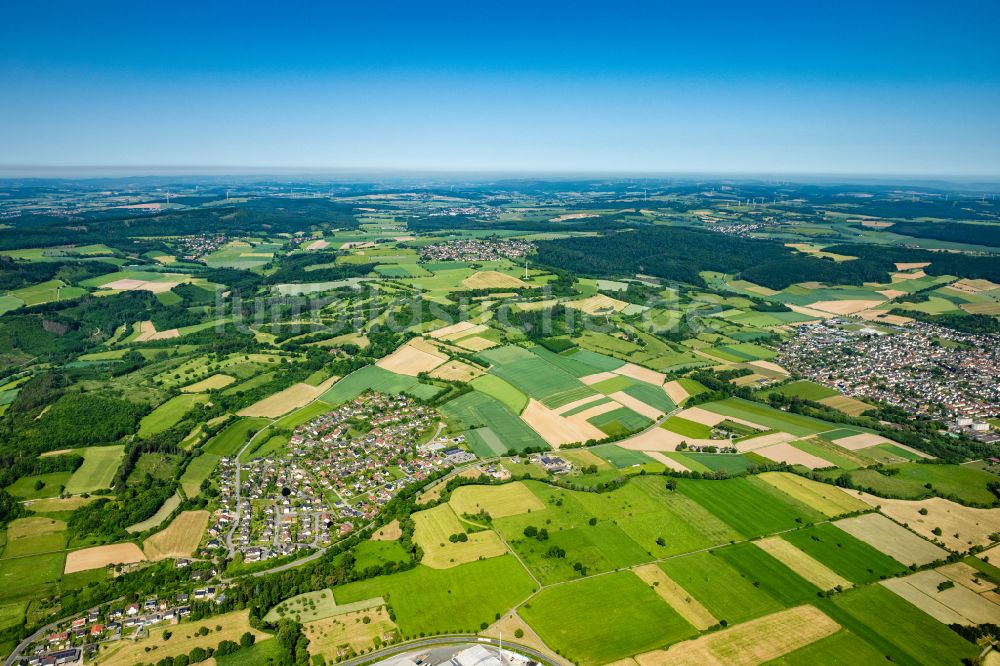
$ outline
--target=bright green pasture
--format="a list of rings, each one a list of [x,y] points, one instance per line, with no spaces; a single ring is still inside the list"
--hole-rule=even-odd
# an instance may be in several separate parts
[[[695,439],[708,439],[711,435],[712,428],[706,425],[699,423],[677,416],[670,416],[660,427],[683,436]]]
[[[828,387],[806,380],[797,380],[773,389],[764,389],[761,393],[777,393],[789,397],[797,397],[806,400],[817,401],[829,397],[840,395],[837,391]]]
[[[754,544],[747,541],[711,551],[715,556],[722,559],[731,567],[739,572],[756,588],[766,593],[786,607],[795,606],[815,600],[820,589],[799,576],[782,563]]]
[[[527,397],[515,387],[497,376],[489,374],[484,374],[469,382],[476,390],[500,400],[512,413],[519,414],[527,404]]]
[[[644,429],[653,423],[650,419],[626,407],[622,407],[592,417],[587,421],[609,436],[621,436]]]
[[[203,448],[205,453],[221,456],[231,456],[236,455],[249,439],[252,432],[257,432],[271,421],[265,418],[242,418],[235,421],[221,431],[205,444]]]
[[[73,473],[68,471],[63,471],[22,477],[6,488],[7,492],[20,499],[40,499],[56,497],[60,494],[68,482]],[[34,487],[37,481],[41,481],[45,485],[37,491]]]
[[[607,444],[593,447],[588,449],[603,459],[620,469],[646,463],[651,462],[651,458],[642,452],[626,449],[614,444]]]
[[[120,465],[124,454],[124,445],[89,447],[73,451],[83,455],[84,461],[80,468],[76,470],[66,484],[65,491],[70,494],[78,494],[110,487]]]
[[[848,630],[842,629],[834,634],[766,663],[769,666],[840,666],[847,663],[857,666],[884,666],[887,661],[885,656],[874,647]]]
[[[57,552],[13,559],[0,560],[0,587],[4,601],[14,600],[31,597],[38,597],[55,592],[64,568],[65,552]]]
[[[441,570],[432,569],[421,565],[407,571],[348,584],[335,589],[334,594],[338,603],[349,603],[382,596],[392,609],[404,638],[413,638],[422,633],[479,633],[482,623],[493,624],[497,614],[504,613],[526,599],[536,589],[532,579],[513,555],[505,555]]]
[[[205,453],[192,459],[186,468],[180,479],[180,483],[187,497],[192,498],[199,494],[201,485],[212,473],[219,461],[221,456],[208,453]]]
[[[595,666],[686,639],[697,634],[696,630],[668,605],[646,584],[630,571],[622,571],[577,582],[547,588],[519,609],[519,613],[539,634],[545,643],[574,663],[584,666]]]
[[[141,420],[138,433],[140,437],[146,438],[169,429],[177,423],[192,409],[197,405],[208,401],[208,396],[201,394],[182,394],[171,398],[159,406]]]

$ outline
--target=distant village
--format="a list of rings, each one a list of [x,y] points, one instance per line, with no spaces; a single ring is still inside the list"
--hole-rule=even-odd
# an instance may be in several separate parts
[[[513,259],[522,257],[534,250],[533,244],[527,241],[515,239],[463,239],[429,245],[420,249],[421,258],[425,260],[446,261],[492,261],[506,258]]]

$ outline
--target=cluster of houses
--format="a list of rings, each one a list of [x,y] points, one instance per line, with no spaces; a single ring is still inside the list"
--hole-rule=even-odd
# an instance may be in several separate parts
[[[191,615],[191,601],[214,601],[221,604],[225,599],[225,593],[221,587],[203,586],[188,592],[179,593],[172,599],[154,598],[109,609],[94,609],[62,624],[23,651],[17,662],[23,666],[55,666],[61,664],[79,664],[84,657],[95,653],[99,644],[139,636],[153,626],[175,624]],[[196,583],[210,580],[217,572],[213,570],[191,571],[191,580]],[[188,561],[178,561],[181,567],[189,565]]]
[[[456,439],[422,441],[439,423],[437,412],[409,398],[368,392],[294,429],[285,452],[238,463],[230,457],[219,460],[220,505],[208,530],[210,539],[204,551],[207,556],[226,546],[222,541],[232,533],[230,557],[242,552],[244,562],[257,562],[311,548],[326,546],[373,519],[384,505],[403,488],[426,479],[436,471],[474,460],[476,456],[456,446]],[[236,478],[242,484],[237,493]]]
[[[848,396],[881,401],[905,409],[912,414],[924,414],[949,420],[969,419],[970,425],[995,416],[1000,399],[1000,337],[993,335],[968,335],[949,329],[916,321],[897,327],[889,333],[869,327],[858,328],[857,323],[839,319],[832,319],[825,322],[798,326],[794,337],[782,346],[780,360],[783,366],[803,376],[836,389]]]
[[[421,258],[425,260],[444,261],[492,261],[506,258],[511,259],[523,257],[534,249],[532,243],[523,240],[513,239],[462,239],[429,245],[420,249]]]

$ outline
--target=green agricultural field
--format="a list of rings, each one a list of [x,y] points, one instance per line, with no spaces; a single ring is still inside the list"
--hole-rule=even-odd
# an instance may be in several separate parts
[[[818,596],[819,588],[802,578],[762,549],[752,543],[744,542],[711,551],[715,556],[723,560],[731,567],[738,572],[756,588],[764,592],[784,606],[789,607],[811,602]]]
[[[721,415],[739,418],[776,430],[780,430],[801,437],[834,429],[835,426],[823,421],[809,417],[777,410],[765,405],[737,398],[729,398],[722,400],[701,405],[704,409]]]
[[[196,497],[200,492],[201,485],[212,473],[219,461],[221,456],[205,453],[192,459],[186,468],[180,479],[181,486],[186,496],[190,498]]]
[[[519,613],[539,634],[546,644],[574,663],[584,666],[595,666],[696,636],[696,630],[668,605],[645,583],[629,570],[615,573],[546,589],[520,608]]]
[[[528,396],[540,401],[552,409],[597,393],[593,389],[581,383],[576,377],[545,360],[540,356],[519,348],[506,347],[479,354],[483,358],[489,360],[493,364],[489,372],[506,381]]]
[[[65,492],[72,494],[89,493],[110,486],[121,463],[124,453],[124,445],[91,447],[74,451],[82,454],[84,458],[83,464],[73,474],[66,485]]]
[[[822,438],[814,438],[812,439],[795,441],[790,443],[793,447],[810,454],[826,460],[841,469],[849,470],[858,468],[862,464],[844,449],[835,447],[834,445],[826,444]]]
[[[476,390],[497,399],[515,414],[520,414],[527,404],[528,398],[516,388],[507,382],[494,375],[484,374],[469,382]]]
[[[392,609],[404,638],[413,638],[422,633],[477,633],[483,623],[492,624],[498,613],[503,613],[526,599],[535,589],[533,581],[514,556],[509,554],[441,570],[432,569],[421,565],[407,571],[348,584],[335,589],[334,594],[339,604],[349,603],[382,596]]]
[[[568,358],[591,367],[589,374],[594,374],[601,372],[612,371],[625,365],[624,361],[588,350],[582,349],[571,354]]]
[[[874,469],[856,469],[849,472],[852,481],[859,487],[872,489],[881,495],[896,496],[907,499],[920,499],[935,494],[924,485],[930,483],[935,491],[944,496],[954,498],[963,503],[992,505],[995,498],[986,485],[997,478],[994,475],[969,465],[959,465],[907,462],[887,465],[890,469],[899,469],[898,473],[888,476],[880,473]],[[824,473],[826,477],[837,476],[838,472]]]
[[[510,448],[519,451],[536,447],[549,448],[544,440],[517,416],[508,409],[498,400],[478,391],[470,391],[442,405],[439,409],[445,417],[458,423],[464,428],[473,429],[468,438],[470,446],[479,457],[492,457],[506,453]]]
[[[767,663],[770,666],[838,666],[847,663],[857,666],[885,666],[887,659],[877,649],[848,630],[842,629],[836,633]]]
[[[355,571],[362,572],[371,567],[380,567],[389,562],[404,563],[409,561],[410,555],[403,547],[398,540],[393,541],[379,540],[370,540],[362,542],[355,547],[352,552],[355,558]]]
[[[596,372],[593,365],[587,361],[587,357],[579,358],[574,354],[557,354],[541,346],[534,346],[531,351],[547,362],[565,371],[573,376],[578,378],[593,374]]]
[[[696,465],[690,469],[717,471],[726,471],[734,475],[745,471],[755,462],[745,455],[737,454],[718,454],[691,452],[683,452],[670,455],[686,465],[688,460]]]
[[[979,653],[980,649],[947,627],[880,585],[869,585],[834,597],[830,603],[819,606],[836,621],[883,653],[893,656],[893,662],[908,662],[931,666],[949,663],[957,663],[963,658],[971,658]]]
[[[8,295],[0,295],[0,316],[7,312],[17,309],[25,304],[20,298]]]
[[[623,376],[619,375],[591,385],[592,388],[602,393],[607,394],[625,390],[634,384],[636,380]]]
[[[835,390],[808,380],[797,380],[773,389],[764,389],[760,392],[765,394],[778,393],[787,397],[797,397],[805,400],[818,401],[822,399],[838,395],[840,394]]]
[[[217,434],[203,446],[203,452],[220,456],[232,456],[237,454],[249,440],[252,435],[271,422],[267,418],[241,418],[232,423]]]
[[[29,603],[23,600],[18,602],[10,602],[0,603],[0,631],[8,629],[12,627],[23,625],[25,620],[25,612]]]
[[[866,584],[904,572],[906,568],[898,562],[829,523],[825,523],[783,534],[782,537],[815,559],[855,584]]]
[[[619,469],[652,462],[651,458],[642,452],[626,449],[614,444],[594,446],[588,450],[592,452],[613,465]]]
[[[432,398],[442,390],[438,387],[419,382],[415,377],[397,374],[374,365],[369,365],[341,379],[318,399],[332,406],[336,406],[353,399],[366,391],[375,391],[388,394],[398,394],[403,393],[425,400]]]
[[[77,297],[83,294],[86,290],[74,287],[68,287],[60,280],[56,279],[26,287],[9,292],[9,296],[16,298],[29,306]]]
[[[59,496],[71,477],[73,472],[56,472],[22,477],[6,488],[6,491],[15,497],[26,500],[50,498]],[[36,490],[35,485],[39,480],[44,484],[42,488]]]
[[[38,516],[32,516],[12,521],[7,527],[7,542],[3,550],[3,559],[17,558],[65,550],[67,540],[66,525],[65,521]]]
[[[754,586],[753,581],[731,566],[722,558],[710,552],[700,552],[690,555],[668,559],[660,565],[670,578],[704,606],[718,619],[733,624],[781,610],[783,605],[759,588]]]
[[[159,406],[141,420],[138,433],[140,437],[146,438],[164,431],[175,425],[192,409],[197,405],[202,404],[208,401],[208,396],[201,394],[182,394],[171,398]]]
[[[711,435],[712,428],[706,425],[699,423],[677,416],[670,416],[660,427],[680,435],[694,439],[708,439]]]
[[[680,386],[691,396],[708,391],[706,387],[696,380],[689,378],[682,378],[677,380]]]
[[[657,386],[636,380],[632,385],[623,390],[626,394],[643,402],[665,413],[673,410],[676,406],[661,386]]]
[[[643,563],[650,559],[647,551],[629,537],[624,531],[612,522],[605,521],[592,525],[552,531],[548,539],[542,540],[522,535],[510,544],[543,585],[566,581],[585,575],[610,571]],[[566,554],[562,557],[551,556],[553,548],[561,548]],[[583,571],[575,569],[577,564],[582,565]]]
[[[64,568],[65,552],[57,552],[12,559],[0,559],[0,600],[5,602],[42,596],[55,592]]]
[[[685,479],[677,479],[678,490],[703,506],[744,536],[755,537],[797,527],[804,523],[819,521],[824,519],[823,515],[792,499],[759,479],[745,477],[720,481],[697,481]]]
[[[603,432],[610,436],[621,436],[641,430],[653,424],[651,420],[626,407],[622,407],[590,418],[588,422],[597,427]]]

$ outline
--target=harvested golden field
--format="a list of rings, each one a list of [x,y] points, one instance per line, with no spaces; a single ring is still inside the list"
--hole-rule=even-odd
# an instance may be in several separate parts
[[[146,556],[149,560],[154,561],[174,557],[188,557],[193,554],[206,530],[210,516],[208,511],[201,510],[197,511],[183,511],[173,520],[167,528],[151,536],[144,542],[143,547]]]
[[[836,445],[852,451],[868,448],[880,444],[888,443],[892,444],[892,441],[878,434],[866,433],[860,434],[835,440]]]
[[[585,442],[591,439],[599,440],[607,436],[596,427],[589,423],[579,424],[559,415],[534,399],[530,399],[527,406],[521,414],[521,418],[539,434],[550,445],[557,448],[564,444],[579,442]]]
[[[609,313],[614,312],[621,312],[630,304],[628,303],[602,294],[598,294],[593,296],[579,300],[572,301],[568,301],[563,304],[565,307],[575,309],[592,315]]]
[[[421,563],[431,568],[440,569],[450,568],[479,559],[499,556],[509,552],[494,530],[487,530],[468,534],[464,523],[460,520],[448,504],[442,504],[434,508],[412,514],[415,525],[414,541],[423,549],[424,557]],[[450,537],[457,534],[467,534],[467,542],[451,542]]]
[[[454,490],[449,502],[457,515],[476,515],[485,510],[493,519],[544,510],[545,506],[521,481],[495,486],[463,486]]]
[[[685,400],[689,397],[688,392],[682,387],[678,381],[674,380],[664,384],[664,389],[668,395],[668,396],[676,405],[680,405]]]
[[[895,267],[897,271],[904,271],[921,268],[924,268],[930,265],[930,262],[914,262],[908,263],[900,262],[896,262]]]
[[[833,517],[845,514],[868,509],[868,505],[857,497],[835,486],[815,481],[795,474],[784,472],[767,472],[759,475],[759,478],[805,504],[829,517]]]
[[[620,446],[627,449],[647,452],[660,451],[675,451],[678,444],[685,441],[690,445],[713,445],[717,446],[728,445],[729,440],[720,440],[702,439],[687,437],[662,428],[651,428],[627,439],[616,442]]]
[[[811,469],[820,469],[834,466],[831,462],[797,448],[788,443],[779,443],[755,449],[754,453],[777,462],[782,462],[793,465],[801,465]]]
[[[371,650],[380,645],[398,639],[398,628],[383,607],[347,613],[309,622],[303,624],[303,631],[310,642],[308,648],[310,655],[322,655],[327,663],[335,663],[339,657]],[[369,622],[365,623],[364,618],[368,618]]]
[[[654,460],[663,464],[668,469],[681,472],[690,471],[687,467],[680,462],[666,456],[662,453],[657,451],[644,451],[645,454]]]
[[[297,383],[288,388],[261,400],[239,411],[237,415],[242,416],[276,418],[294,410],[304,406],[319,397],[337,381],[338,377],[331,377],[318,386],[313,386],[303,383]]]
[[[439,366],[430,373],[431,377],[448,380],[467,382],[484,373],[481,369],[458,360],[451,360]]]
[[[180,389],[183,393],[198,393],[206,391],[221,389],[235,382],[235,378],[231,376],[223,374],[214,374],[198,382],[191,384]]]
[[[474,351],[482,351],[498,345],[500,343],[478,336],[472,336],[455,342],[454,344],[462,348]]]
[[[909,576],[881,581],[881,584],[944,624],[963,624],[968,625],[990,623],[995,624],[1000,623],[1000,606],[964,586],[958,585],[942,590],[938,587],[951,579],[936,571],[922,571]]]
[[[184,280],[173,282],[153,282],[134,279],[120,279],[115,281],[102,285],[101,289],[108,289],[118,291],[149,291],[155,293],[160,293],[169,291],[174,287],[189,280]]]
[[[945,576],[955,582],[979,594],[997,589],[997,584],[984,578],[980,572],[964,562],[956,562],[935,568],[937,572]]]
[[[949,554],[945,550],[916,535],[883,515],[876,513],[870,513],[837,521],[835,525],[839,528],[887,555],[906,565],[922,565],[946,558]]]
[[[606,380],[615,378],[616,374],[610,371],[606,371],[584,376],[579,378],[581,382],[588,385],[592,385]]]
[[[480,271],[466,278],[462,281],[462,285],[468,289],[485,289],[508,288],[518,289],[530,286],[520,279],[497,271]]]
[[[125,640],[103,643],[96,659],[97,663],[108,664],[129,664],[144,663],[189,653],[194,647],[214,648],[224,640],[230,640],[238,643],[242,635],[248,631],[255,635],[258,642],[272,637],[270,635],[252,628],[249,622],[249,610],[241,610],[214,616],[210,620],[186,622],[171,627],[171,636],[168,640],[163,638],[163,631],[151,631],[148,637],[137,641]],[[202,636],[197,634],[200,626],[209,627],[209,634]],[[221,630],[215,630],[215,626],[222,626]]]
[[[946,547],[954,551],[963,552],[976,545],[985,546],[992,543],[989,535],[1000,531],[1000,509],[981,509],[968,507],[937,497],[917,501],[888,499],[858,492],[859,497],[872,506],[880,506],[882,513],[900,523],[908,525],[909,529],[928,539],[940,541]],[[940,527],[941,535],[934,535],[933,530]],[[919,509],[927,509],[927,515],[922,515]]]
[[[329,246],[330,244],[329,242],[323,239],[319,239],[311,242],[307,245],[305,249],[311,251],[316,250],[323,249]]]
[[[699,602],[668,576],[661,567],[656,564],[648,564],[635,567],[632,571],[646,583],[669,605],[675,610],[690,624],[701,631],[718,624],[718,620]]]
[[[598,394],[590,395],[580,399],[558,407],[553,410],[557,413],[561,415],[565,413],[587,404],[603,400],[605,396]]]
[[[111,564],[124,564],[145,561],[146,557],[135,543],[119,543],[76,550],[67,554],[64,573],[68,574],[93,569],[102,568]]]
[[[827,301],[819,301],[812,303],[807,306],[809,309],[837,315],[847,315],[864,310],[870,309],[885,302],[880,300],[848,299],[847,300]]]
[[[379,360],[376,365],[386,370],[409,376],[416,376],[422,372],[430,372],[448,360],[447,355],[432,349],[419,349],[411,342],[403,345],[390,355]]]
[[[400,524],[398,520],[394,520],[383,526],[374,532],[371,537],[371,540],[382,541],[394,541],[399,539],[402,535]]]
[[[844,589],[852,587],[852,583],[813,558],[787,541],[779,537],[771,537],[752,542],[766,552],[803,578],[822,590],[831,590],[839,586]]]
[[[666,650],[659,650],[634,657],[640,666],[753,666],[772,660],[831,635],[841,628],[838,624],[815,607],[806,605],[781,611],[720,631],[674,645]]]
[[[733,445],[741,452],[754,451],[775,444],[789,442],[797,439],[793,434],[778,431],[766,434],[737,442]]]

